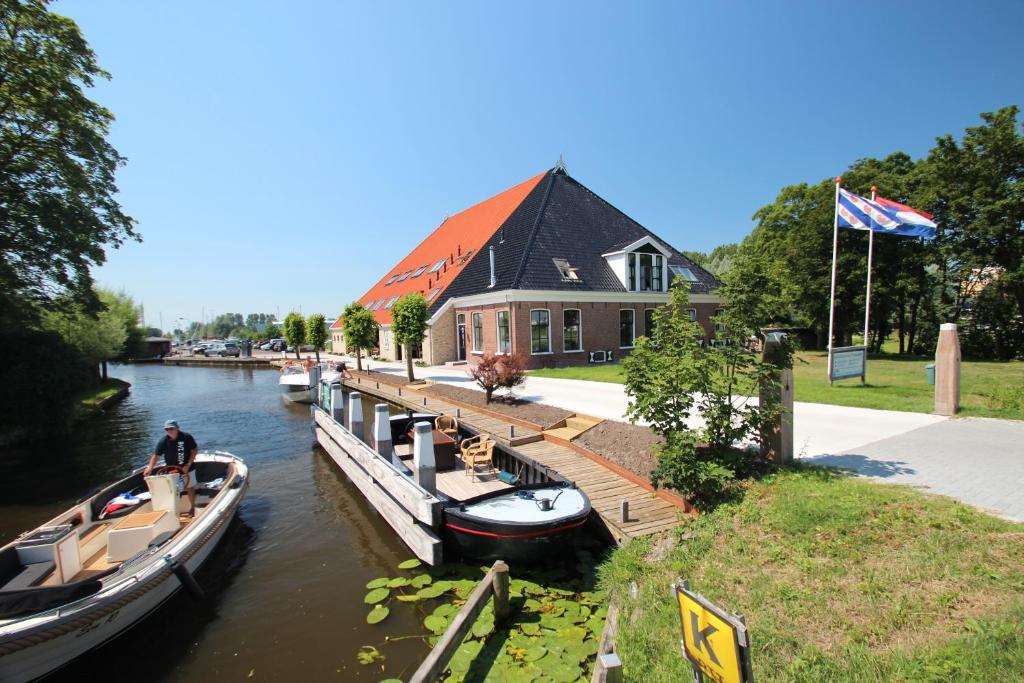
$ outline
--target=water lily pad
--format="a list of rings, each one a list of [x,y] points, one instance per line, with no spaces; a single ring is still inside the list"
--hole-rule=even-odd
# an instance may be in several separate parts
[[[366,584],[366,588],[370,590],[386,586],[390,579],[386,577],[380,577],[372,580]]]
[[[384,620],[390,613],[389,608],[378,604],[367,614],[366,621],[369,624],[376,624]]]
[[[527,649],[523,656],[523,660],[527,662],[534,662],[544,657],[548,652],[547,648],[540,645],[536,645],[528,649]]]
[[[531,636],[535,636],[539,635],[541,631],[541,627],[538,623],[530,622],[518,624],[520,629],[524,634]]]
[[[387,588],[397,588],[405,586],[410,583],[409,579],[402,577],[397,577],[387,582]]]
[[[401,683],[403,682],[399,679],[395,678],[389,678],[381,681],[378,683]]]
[[[375,604],[383,601],[389,596],[390,592],[388,588],[381,587],[371,590],[364,598],[364,602],[367,604]]]
[[[421,566],[422,562],[418,559],[413,558],[402,562],[398,566],[399,569],[414,569]]]
[[[403,602],[416,602],[420,600],[420,597],[417,595],[408,595],[400,594],[395,596],[398,601]]]
[[[359,652],[357,654],[357,659],[361,664],[366,665],[372,664],[385,658],[375,647],[367,645],[361,647]]]
[[[440,635],[444,633],[448,625],[448,620],[442,617],[433,614],[426,617],[423,622],[425,627],[436,635]]]
[[[475,638],[485,638],[493,632],[494,630],[495,623],[493,614],[487,615],[482,614],[474,623],[472,627],[472,633]]]
[[[451,582],[447,581],[437,581],[432,584],[421,589],[417,593],[418,596],[422,598],[427,599],[439,597],[450,590],[452,586]]]
[[[449,665],[452,673],[460,673],[465,674],[469,669],[473,661],[481,651],[483,645],[482,641],[475,640],[471,640],[460,645],[451,658]]]
[[[413,577],[409,582],[413,587],[420,588],[424,587],[432,583],[433,579],[429,574],[423,574]]]

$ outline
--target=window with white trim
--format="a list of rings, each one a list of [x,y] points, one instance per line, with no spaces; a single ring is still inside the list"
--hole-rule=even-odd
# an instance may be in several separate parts
[[[635,332],[635,313],[634,309],[620,309],[619,314],[619,320],[620,348],[631,348],[634,346]]]
[[[576,281],[580,280],[578,273],[578,268],[571,265],[568,260],[559,258],[552,258],[553,262],[564,280],[569,281]]]
[[[496,312],[497,340],[497,352],[502,354],[511,352],[510,326],[509,310],[501,310]]]
[[[628,291],[636,291],[637,288],[636,283],[636,268],[637,254],[632,252],[627,254],[628,268]]]
[[[660,254],[638,253],[639,265],[639,289],[642,291],[664,291],[663,280],[663,267],[664,257]]]
[[[472,315],[472,348],[473,352],[483,352],[483,314],[480,312],[474,312]]]
[[[694,308],[687,309],[688,319],[691,322],[697,322],[697,310]]]
[[[726,328],[725,327],[725,323],[718,320],[718,317],[724,313],[724,308],[718,308],[714,310],[715,322],[715,333],[724,333]]]
[[[581,319],[581,311],[578,309],[563,309],[563,352],[573,352],[582,350]]]
[[[533,309],[530,313],[531,339],[531,354],[551,353],[550,338],[550,314],[548,310],[544,309]]]

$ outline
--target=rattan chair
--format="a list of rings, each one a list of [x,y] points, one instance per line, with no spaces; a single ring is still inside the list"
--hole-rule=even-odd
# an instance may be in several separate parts
[[[479,435],[463,441],[461,447],[462,457],[466,473],[475,482],[476,466],[479,464],[487,464],[490,471],[494,471],[493,456],[495,442],[484,435]]]
[[[440,415],[435,422],[435,428],[444,434],[452,438],[453,440],[458,441],[458,423],[455,417],[444,415]]]

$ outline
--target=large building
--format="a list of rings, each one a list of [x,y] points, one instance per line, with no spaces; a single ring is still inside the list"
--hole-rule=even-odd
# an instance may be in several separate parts
[[[449,218],[359,299],[380,322],[379,355],[390,360],[402,360],[402,353],[391,333],[391,308],[402,295],[421,291],[430,306],[429,330],[421,347],[412,354],[430,364],[469,361],[486,353],[521,352],[531,368],[604,362],[620,359],[650,327],[652,310],[667,301],[669,284],[679,277],[690,284],[693,319],[703,324],[706,341],[714,341],[714,313],[723,303],[716,291],[722,284],[711,274],[557,167],[534,177]],[[340,330],[334,329],[336,348],[340,347]]]

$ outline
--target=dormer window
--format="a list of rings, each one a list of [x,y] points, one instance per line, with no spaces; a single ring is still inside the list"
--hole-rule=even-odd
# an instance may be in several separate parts
[[[665,292],[668,288],[668,259],[673,253],[650,236],[646,236],[617,250],[602,255],[627,291],[640,291]]]
[[[579,281],[580,279],[578,272],[578,268],[573,266],[565,259],[553,258],[554,264],[559,271],[564,281]]]

